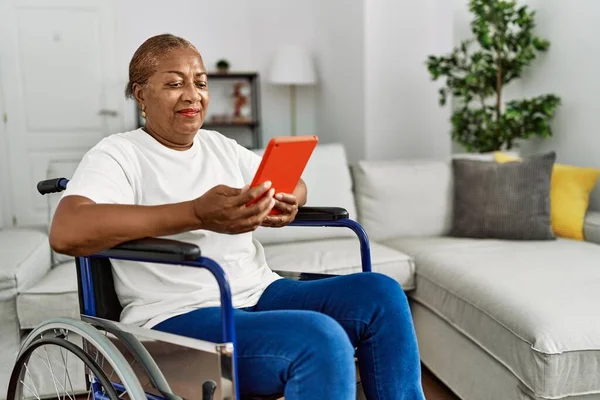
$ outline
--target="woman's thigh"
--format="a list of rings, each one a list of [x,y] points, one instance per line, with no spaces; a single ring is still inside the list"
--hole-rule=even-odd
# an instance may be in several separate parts
[[[287,279],[280,279],[271,284],[263,294],[255,308],[258,311],[287,310],[311,310],[330,316],[343,326],[353,345],[357,346],[376,316],[382,316],[391,325],[401,324],[411,320],[406,296],[398,282],[387,276],[377,273],[356,273],[309,281],[298,281]]]
[[[315,387],[320,386],[319,375],[324,380],[340,379],[341,387],[354,377],[353,348],[346,334],[340,325],[330,317],[316,312],[299,310],[291,311],[284,310],[259,312],[255,311],[234,310],[234,316],[237,346],[238,380],[241,393],[247,395],[262,395],[283,393],[287,383],[296,392],[302,391],[305,384]],[[174,317],[157,325],[153,329],[214,342],[221,342],[221,319],[219,307],[212,307],[196,310],[186,314]],[[319,372],[310,370],[319,367]],[[329,364],[331,371],[326,371]]]

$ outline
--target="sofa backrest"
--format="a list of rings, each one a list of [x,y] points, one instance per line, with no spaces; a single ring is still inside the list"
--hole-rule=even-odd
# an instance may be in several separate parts
[[[331,144],[319,144],[315,149],[302,176],[308,188],[307,206],[333,206],[346,208],[352,218],[356,219],[356,208],[352,188],[352,180],[344,146],[335,142]],[[267,228],[261,227],[254,232],[254,237],[264,244],[282,243],[306,240],[315,240],[329,238],[354,237],[353,232],[348,229],[340,228],[317,228],[299,227]],[[262,156],[264,149],[254,151]]]
[[[382,241],[396,237],[443,236],[450,232],[453,208],[453,186],[452,159],[461,158],[489,161],[494,161],[494,152],[477,154],[467,153],[454,154],[450,157],[437,159],[412,159],[381,161],[361,161],[352,167],[356,203],[359,221],[372,239]]]
[[[393,161],[360,161],[352,168],[359,221],[373,240],[383,241],[401,236],[437,236],[446,234],[450,229],[452,206],[452,176],[449,160],[395,160]]]

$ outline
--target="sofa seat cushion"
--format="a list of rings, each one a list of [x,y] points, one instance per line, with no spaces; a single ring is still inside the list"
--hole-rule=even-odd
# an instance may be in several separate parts
[[[19,293],[17,299],[17,312],[21,329],[31,329],[49,318],[62,317],[79,318],[79,305],[78,300],[76,266],[74,261],[70,261],[56,266],[34,285]]]
[[[265,252],[269,268],[276,270],[334,274],[339,275],[353,273],[362,271],[359,241],[355,238],[344,238],[269,245],[265,245]],[[377,243],[371,242],[371,251],[372,271],[385,274],[397,280],[404,290],[410,290],[414,288],[414,264],[412,258],[403,253]]]
[[[406,238],[387,241],[387,245],[409,254],[414,258],[416,267],[416,289],[410,296],[430,309],[476,343],[505,366],[538,397],[552,399],[585,394],[600,393],[600,323],[597,317],[600,297],[600,245],[563,238],[553,241],[514,241],[465,239],[439,237],[435,238]]]

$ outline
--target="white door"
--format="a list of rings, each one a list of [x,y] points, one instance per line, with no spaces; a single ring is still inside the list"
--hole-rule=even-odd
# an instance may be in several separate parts
[[[7,118],[4,128],[8,143],[11,204],[13,219],[20,226],[44,224],[47,220],[46,199],[35,191],[37,182],[45,178],[49,162],[53,160],[79,160],[83,154],[103,137],[123,129],[123,89],[118,87],[114,51],[114,4],[112,0],[0,0],[0,77],[4,95],[4,105]]]

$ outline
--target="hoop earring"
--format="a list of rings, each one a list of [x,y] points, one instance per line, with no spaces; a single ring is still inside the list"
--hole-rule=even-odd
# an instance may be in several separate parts
[[[146,107],[142,105],[141,110],[141,116],[144,118],[146,118],[145,108]]]

